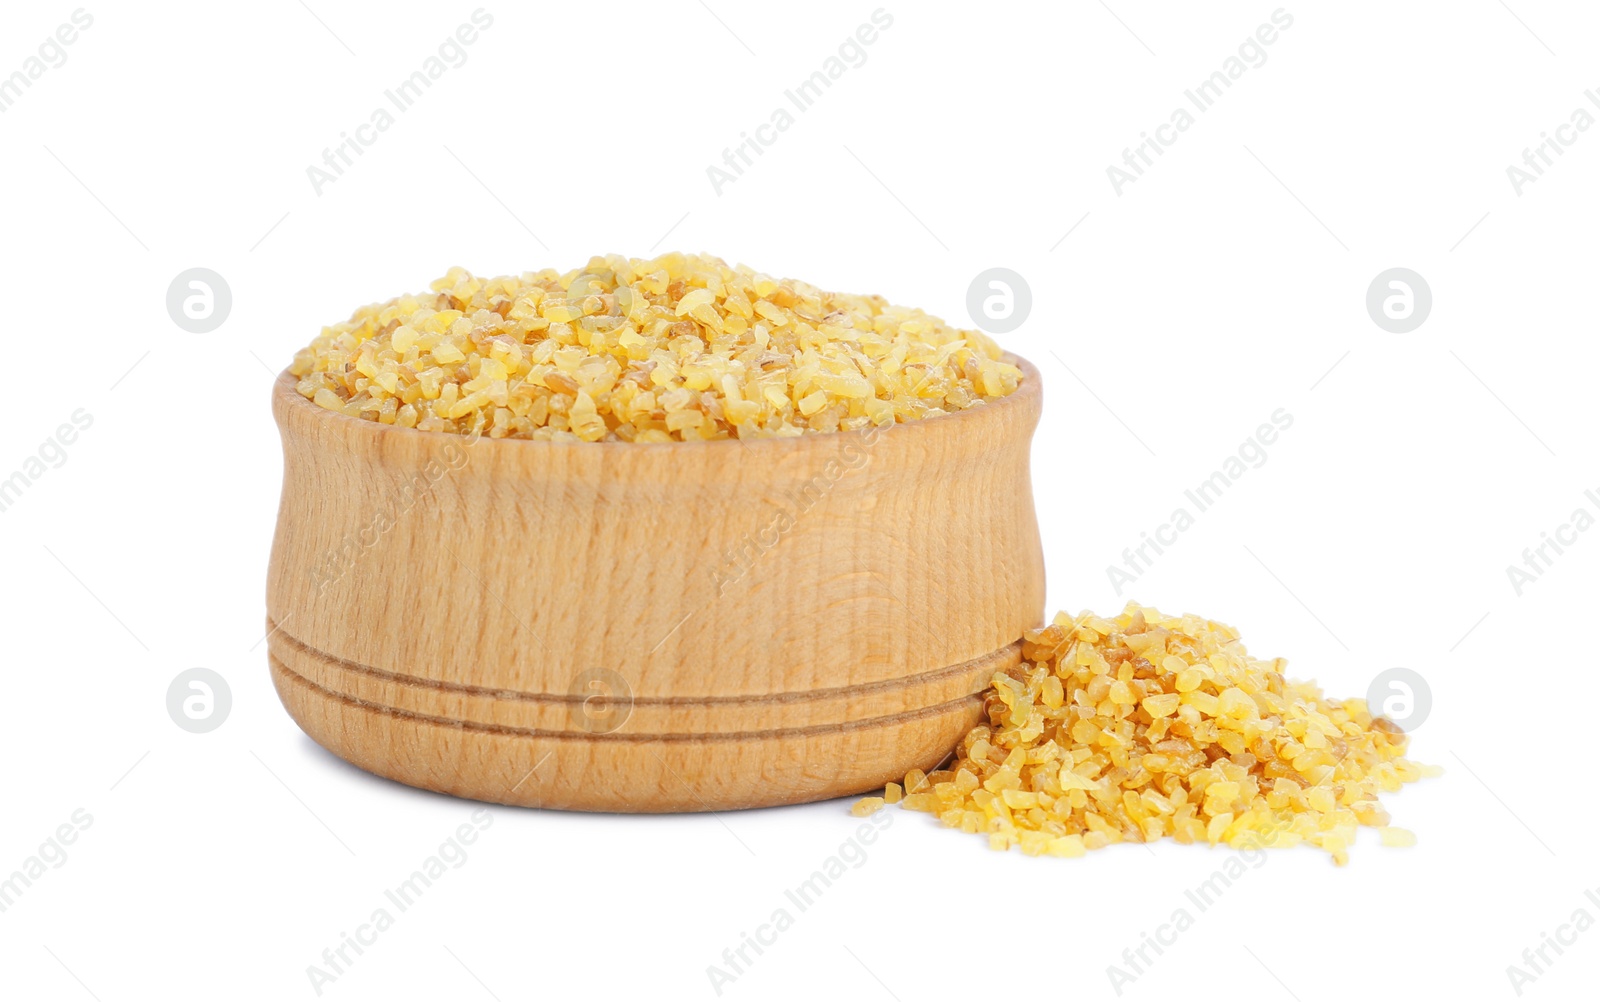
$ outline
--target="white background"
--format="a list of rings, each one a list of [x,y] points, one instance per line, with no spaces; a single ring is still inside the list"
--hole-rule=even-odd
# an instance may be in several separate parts
[[[0,874],[11,872],[80,807],[94,822],[0,918],[0,991],[6,998],[315,998],[306,973],[476,807],[368,777],[314,746],[278,706],[258,638],[281,464],[267,388],[297,347],[358,304],[421,288],[454,263],[487,275],[583,263],[592,253],[703,250],[830,288],[875,292],[966,323],[966,286],[984,268],[1011,267],[1032,285],[1033,315],[1002,343],[1040,365],[1047,405],[1032,455],[1052,608],[1118,610],[1127,597],[1236,624],[1252,648],[1340,695],[1362,695],[1379,670],[1406,665],[1429,680],[1434,705],[1412,752],[1448,772],[1386,801],[1419,846],[1388,851],[1366,830],[1344,870],[1309,848],[1279,853],[1226,892],[1123,998],[1515,998],[1505,968],[1593,900],[1595,650],[1591,624],[1600,532],[1587,532],[1518,596],[1505,571],[1600,491],[1593,437],[1596,128],[1518,195],[1505,170],[1589,100],[1599,17],[1585,5],[1534,0],[1289,5],[1294,25],[1143,177],[1117,195],[1105,172],[1271,17],[1275,3],[886,5],[894,25],[745,175],[717,195],[705,171],[871,16],[875,1],[777,6],[723,0],[490,6],[493,28],[337,181],[317,194],[305,173],[469,17],[475,5],[262,0],[247,4],[93,5],[93,25],[0,118],[5,338],[0,477],[9,476],[79,407],[95,423],[0,519],[5,619]],[[499,808],[462,868],[452,871],[332,985],[329,998],[716,997],[706,974],[858,827],[839,801],[719,816],[611,817]],[[997,853],[923,815],[897,811],[889,830],[722,997],[909,999],[1007,992],[1114,999],[1106,968],[1168,917],[1227,854],[1171,844],[1115,847],[1074,862]],[[1280,406],[1294,427],[1123,596],[1105,573]],[[199,665],[225,675],[235,704],[221,729],[197,736],[174,727],[163,702],[174,674]],[[215,269],[232,286],[232,316],[212,335],[185,334],[165,313],[168,282],[193,266]],[[1433,314],[1407,335],[1379,330],[1363,304],[1374,275],[1400,265],[1431,284]],[[19,69],[75,7],[51,2],[6,7],[0,75]],[[1590,930],[1523,994],[1561,1000],[1592,989],[1600,931]]]

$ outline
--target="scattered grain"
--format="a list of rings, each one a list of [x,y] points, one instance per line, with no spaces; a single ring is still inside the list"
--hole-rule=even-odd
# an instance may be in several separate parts
[[[885,797],[864,797],[857,801],[851,808],[851,815],[859,817],[864,817],[874,813],[885,805]]]
[[[937,815],[950,826],[986,836],[991,848],[1017,847],[1029,855],[1082,856],[1087,851],[1120,842],[1149,842],[1169,835],[1179,842],[1241,847],[1286,847],[1305,842],[1345,863],[1358,826],[1377,826],[1383,845],[1414,845],[1415,836],[1408,830],[1390,827],[1378,794],[1439,773],[1405,759],[1407,736],[1389,721],[1373,717],[1363,699],[1328,700],[1314,683],[1289,681],[1282,674],[1286,661],[1250,657],[1233,628],[1193,616],[1168,616],[1132,603],[1114,619],[1058,614],[1050,626],[1024,634],[1022,665],[996,674],[984,704],[988,721],[967,734],[947,767],[926,775],[927,792],[907,793],[903,806]],[[919,770],[905,777],[907,791],[922,791],[924,776]]]

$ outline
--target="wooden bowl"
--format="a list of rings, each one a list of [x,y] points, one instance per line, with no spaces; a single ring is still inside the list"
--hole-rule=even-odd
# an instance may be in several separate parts
[[[775,439],[639,445],[479,439],[396,428],[332,413],[299,396],[287,372],[274,385],[273,407],[285,448],[283,492],[268,577],[269,664],[279,696],[292,717],[317,742],[360,768],[421,788],[502,804],[624,812],[718,810],[796,803],[862,792],[939,762],[981,717],[981,696],[994,672],[1019,663],[1021,633],[1043,621],[1044,570],[1029,477],[1029,444],[1042,405],[1039,373],[1017,358],[1026,378],[1013,395],[966,412],[876,430]]]

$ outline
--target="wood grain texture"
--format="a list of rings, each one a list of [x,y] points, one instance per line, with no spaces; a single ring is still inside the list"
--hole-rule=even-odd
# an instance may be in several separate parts
[[[313,739],[361,768],[416,786],[498,803],[613,811],[717,810],[797,802],[860,792],[941,759],[977,719],[992,671],[1018,663],[1020,633],[1041,621],[1045,581],[1027,464],[1042,397],[1037,370],[1019,358],[1026,379],[1011,397],[959,414],[872,431],[784,439],[650,445],[481,440],[388,427],[324,411],[298,395],[287,373],[274,386],[273,408],[284,439],[285,481],[268,582],[269,651],[273,680],[289,713]]]

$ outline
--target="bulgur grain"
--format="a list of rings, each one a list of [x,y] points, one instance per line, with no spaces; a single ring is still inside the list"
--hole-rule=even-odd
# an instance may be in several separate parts
[[[1110,621],[1089,613],[1056,616],[1051,626],[1024,634],[1022,665],[995,675],[984,705],[988,721],[965,735],[950,765],[925,776],[919,769],[907,774],[901,806],[934,814],[947,826],[986,835],[992,848],[1070,857],[1117,842],[1173,839],[1238,847],[1314,845],[1344,865],[1358,825],[1377,827],[1384,846],[1412,846],[1414,834],[1392,826],[1377,797],[1440,771],[1404,759],[1408,737],[1388,720],[1372,717],[1364,699],[1328,700],[1314,684],[1286,681],[1283,661],[1250,658],[1233,628],[1191,615],[1170,617],[1132,603]]]
[[[358,309],[348,321],[325,328],[289,367],[299,393],[322,407],[353,417],[428,431],[534,439],[653,442],[788,436],[910,421],[971,408],[1015,391],[1022,374],[983,332],[953,328],[919,310],[889,305],[882,297],[825,292],[800,281],[781,280],[711,257],[668,253],[651,260],[599,256],[565,275],[549,270],[486,280],[454,267],[424,295],[407,295]]]
[[[852,816],[863,817],[873,814],[885,805],[885,797],[863,797],[852,806],[851,810]]]

